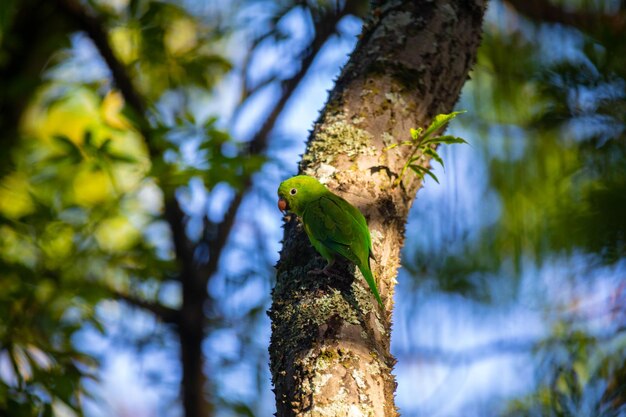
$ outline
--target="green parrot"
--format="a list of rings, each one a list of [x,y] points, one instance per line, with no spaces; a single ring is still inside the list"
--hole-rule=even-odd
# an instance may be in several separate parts
[[[299,175],[283,181],[278,188],[278,206],[281,211],[291,211],[301,218],[307,235],[314,248],[327,260],[327,264],[320,272],[330,275],[329,268],[333,265],[336,255],[340,255],[352,262],[359,268],[379,304],[383,306],[370,266],[369,259],[373,258],[370,233],[365,218],[359,210],[344,199],[334,194],[315,178],[303,175]]]

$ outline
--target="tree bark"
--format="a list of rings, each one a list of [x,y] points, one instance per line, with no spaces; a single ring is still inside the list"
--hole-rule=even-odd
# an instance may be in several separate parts
[[[394,416],[398,414],[394,403],[395,379],[391,373],[395,360],[390,353],[390,337],[394,287],[408,212],[422,182],[415,176],[407,176],[399,187],[391,186],[409,155],[400,147],[384,151],[390,144],[409,139],[410,129],[427,125],[436,114],[451,112],[475,59],[486,3],[480,0],[412,1],[383,1],[375,5],[354,52],[339,78],[326,106],[314,127],[300,165],[300,172],[317,178],[359,208],[367,217],[377,260],[372,266],[385,306],[385,312],[379,308],[360,274],[356,275],[354,266],[343,262],[338,267],[338,276],[310,276],[307,272],[326,263],[311,247],[298,220],[291,216],[286,218],[283,247],[277,269],[277,281],[269,314],[272,320],[272,335],[270,349],[271,370],[276,396],[277,416]]]

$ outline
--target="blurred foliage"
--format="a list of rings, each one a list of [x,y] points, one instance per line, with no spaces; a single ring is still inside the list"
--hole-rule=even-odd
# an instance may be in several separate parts
[[[621,416],[626,410],[626,368],[623,359],[626,355],[626,337],[623,331],[616,334],[607,334],[603,336],[595,336],[574,326],[560,323],[546,339],[536,348],[538,390],[525,397],[511,401],[503,415],[508,417],[521,416],[542,416],[569,417],[573,416],[606,417]]]
[[[15,169],[0,181],[0,284],[2,290],[0,306],[0,353],[3,361],[0,376],[0,406],[11,415],[48,415],[52,408],[66,406],[80,411],[83,376],[94,377],[97,363],[78,349],[71,339],[86,326],[103,330],[94,313],[97,302],[111,295],[111,289],[126,289],[134,280],[158,276],[158,271],[166,261],[155,257],[153,246],[142,238],[142,229],[153,220],[158,208],[150,207],[139,197],[142,191],[154,186],[146,177],[149,165],[144,147],[138,135],[125,127],[126,123],[120,113],[111,110],[111,103],[120,99],[114,91],[102,98],[93,90],[79,86],[58,89],[52,83],[33,101],[24,117],[22,130],[24,138],[14,150]]]
[[[223,28],[211,25],[195,16],[175,2],[131,0],[115,5],[109,2],[92,2],[101,15],[107,17],[110,39],[119,59],[125,64],[144,97],[150,102],[156,102],[168,90],[185,87],[211,88],[231,67],[230,61],[224,56],[221,41],[225,34]]]
[[[216,223],[234,194],[250,187],[250,177],[268,163],[264,154],[251,154],[248,140],[234,140],[226,128],[231,111],[235,122],[248,98],[266,87],[275,89],[297,69],[303,57],[310,52],[314,27],[350,14],[364,14],[367,2],[361,0],[340,2],[246,1],[220,4],[161,0],[100,0],[49,2],[42,0],[6,0],[0,7],[0,142],[3,148],[0,164],[0,414],[14,416],[83,415],[85,398],[100,397],[86,380],[99,378],[99,359],[89,355],[95,350],[78,342],[86,331],[107,334],[107,309],[98,308],[111,299],[124,300],[138,307],[179,309],[181,302],[179,271],[186,267],[177,256],[164,202],[178,201],[182,211],[181,227],[194,248],[191,264],[206,262],[208,242],[216,232]],[[212,370],[206,394],[216,406],[243,415],[254,415],[255,400],[235,398],[218,383],[225,373],[239,371],[245,356],[257,379],[256,393],[266,386],[266,347],[257,336],[270,290],[266,288],[259,297],[259,276],[265,288],[271,265],[267,259],[249,253],[263,247],[265,238],[255,224],[253,248],[248,235],[241,247],[246,262],[237,261],[237,271],[224,271],[222,281],[212,282],[206,303],[206,342],[217,353],[205,359]],[[126,92],[115,87],[112,72],[88,34],[76,31],[79,24],[59,6],[63,2],[84,9],[104,30],[114,54],[136,88],[147,111],[137,115],[137,105],[125,102]],[[255,296],[232,307],[221,299],[230,294],[236,300],[253,286]],[[151,341],[138,331],[136,345],[159,344],[159,334]],[[265,53],[282,56],[270,69]],[[224,95],[223,85],[233,97],[241,93],[240,103]],[[167,324],[157,331],[173,337]],[[222,346],[227,338],[234,348],[226,352]],[[132,330],[121,337],[133,340]],[[342,34],[339,26],[328,34]]]
[[[513,265],[514,275],[520,278],[525,261],[532,260],[539,265],[555,256],[581,252],[595,255],[605,263],[614,264],[626,257],[626,217],[623,209],[626,196],[626,73],[623,67],[614,66],[615,56],[624,56],[626,48],[619,33],[610,38],[605,33],[602,43],[597,39],[568,27],[548,25],[524,20],[523,15],[505,15],[502,20],[514,23],[488,23],[471,83],[467,85],[462,105],[469,104],[477,116],[465,124],[478,133],[471,143],[479,148],[488,167],[488,191],[497,194],[498,206],[491,208],[497,215],[479,233],[464,237],[464,242],[446,252],[440,262],[435,260],[419,273],[431,277],[443,278],[444,289],[469,295],[483,293],[482,280],[471,277],[477,274],[499,273],[502,265]],[[418,251],[415,262],[408,258],[408,266],[417,273],[423,264],[420,259],[432,259],[432,254]],[[555,52],[560,42],[567,45]]]
[[[457,294],[482,302],[508,307],[533,293],[532,305],[540,305],[551,331],[538,342],[534,351],[536,391],[509,404],[504,416],[623,416],[626,410],[624,309],[626,304],[622,294],[626,253],[626,47],[624,25],[620,31],[612,30],[606,23],[611,16],[626,16],[625,2],[597,1],[504,2],[492,2],[492,16],[487,22],[477,63],[460,104],[476,117],[463,120],[470,133],[463,133],[476,151],[477,163],[487,167],[485,188],[472,190],[479,193],[478,224],[442,242],[419,246],[406,258],[406,266],[415,278],[414,287]],[[566,294],[579,293],[575,288],[586,285],[592,288],[610,287],[616,304],[607,301],[601,310],[613,311],[611,320],[600,319],[596,314],[571,316]],[[581,305],[598,296],[591,291],[576,296]],[[559,287],[558,295],[541,293],[546,288]],[[584,273],[570,270],[568,265],[584,265]],[[572,23],[553,23],[560,18],[571,19]]]
[[[0,415],[25,416],[82,413],[82,397],[91,394],[84,389],[84,378],[97,378],[97,362],[74,343],[77,333],[89,327],[104,331],[96,310],[99,301],[114,297],[114,293],[142,293],[142,284],[171,279],[176,271],[172,255],[149,234],[150,227],[161,220],[163,191],[173,193],[176,188],[199,176],[208,189],[223,181],[239,186],[239,177],[259,168],[263,160],[232,154],[226,156],[221,149],[231,138],[216,126],[215,118],[200,122],[181,116],[190,111],[182,106],[173,124],[162,123],[163,115],[150,105],[164,159],[151,158],[142,137],[132,128],[135,115],[128,111],[120,92],[112,88],[100,61],[80,63],[80,48],[59,51],[20,118],[19,139],[11,150],[12,169],[0,179],[0,370]],[[224,73],[232,67],[218,44],[224,33],[207,25],[177,4],[157,1],[133,1],[115,10],[109,3],[93,4],[105,16],[115,53],[122,59],[149,103],[156,103],[170,91],[184,97],[186,88],[204,89],[208,95]],[[3,46],[19,38],[18,27],[12,28],[10,8],[4,8],[0,19]],[[195,141],[198,152],[193,161],[180,148],[186,138]],[[159,295],[147,293],[148,298]]]

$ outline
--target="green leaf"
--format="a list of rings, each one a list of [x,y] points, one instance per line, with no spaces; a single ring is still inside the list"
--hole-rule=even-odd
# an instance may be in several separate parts
[[[68,155],[64,154],[58,154],[44,159],[44,162],[52,165],[68,163],[72,164],[76,164],[80,162],[80,160],[78,160],[74,157],[69,157],[68,159]]]
[[[424,140],[426,140],[435,132],[447,124],[451,120],[455,118],[459,114],[467,112],[464,110],[462,111],[453,112],[448,114],[440,114],[436,116],[433,121],[426,130],[423,135]]]
[[[103,142],[98,148],[100,152],[108,152],[108,149],[112,142],[112,138],[108,138],[103,141]]]
[[[439,184],[439,180],[438,179],[430,169],[417,165],[412,164],[408,166],[421,178],[424,178],[424,174],[428,175],[432,178]]]
[[[71,159],[72,162],[78,162],[83,159],[82,153],[80,148],[68,137],[64,135],[53,135],[52,138],[61,148],[67,152],[67,156]]]
[[[121,154],[112,152],[108,152],[106,155],[111,161],[123,163],[130,163],[132,164],[140,162],[135,158],[127,154]]]
[[[98,150],[98,147],[95,146],[93,135],[91,131],[87,129],[84,133],[83,140],[84,147],[85,149],[93,152]]]
[[[434,149],[430,148],[426,148],[426,149],[424,152],[425,154],[430,156],[434,159],[445,169],[444,163],[443,160],[438,153]]]
[[[413,157],[408,160],[407,164],[411,164],[415,162],[420,160],[423,156],[424,155],[420,154],[418,155]]]
[[[468,142],[463,139],[459,137],[448,135],[443,135],[445,136],[440,136],[434,137],[423,142],[422,145],[438,144],[441,143],[448,144],[463,143],[468,144]]]
[[[423,130],[421,127],[416,129],[412,128],[410,129],[410,133],[413,140],[418,140]]]

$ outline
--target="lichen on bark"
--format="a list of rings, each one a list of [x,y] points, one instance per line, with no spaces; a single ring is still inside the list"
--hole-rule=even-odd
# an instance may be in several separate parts
[[[359,155],[368,155],[373,156],[377,154],[377,150],[372,144],[372,136],[368,131],[359,127],[359,124],[363,122],[364,118],[354,117],[349,121],[345,120],[344,112],[331,115],[327,115],[323,121],[317,124],[314,130],[316,140],[309,143],[309,150],[302,156],[301,166],[302,172],[313,174],[314,172],[310,167],[326,164],[330,166],[334,163],[341,157],[353,160]]]

